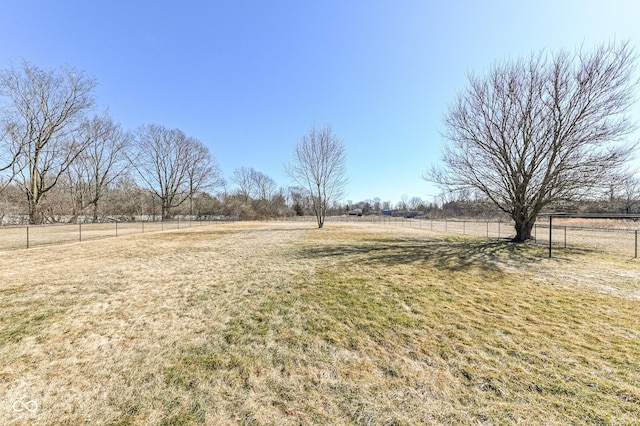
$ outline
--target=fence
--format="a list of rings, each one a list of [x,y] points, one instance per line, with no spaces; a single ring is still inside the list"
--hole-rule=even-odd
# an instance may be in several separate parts
[[[127,235],[184,228],[238,220],[217,217],[213,219],[200,220],[194,219],[180,219],[169,221],[149,221],[93,223],[17,226],[0,226],[0,250],[11,250],[41,246],[117,237]],[[624,221],[612,221],[606,226],[594,227],[572,224],[563,224],[561,220],[556,219],[552,228],[551,239],[551,246],[555,249],[571,248],[588,249],[637,258],[640,226],[636,222]],[[385,225],[419,229],[436,233],[459,234],[492,239],[509,239],[515,236],[512,222],[498,221],[458,220],[437,220],[426,218],[408,218],[383,216],[337,216],[326,218],[326,222],[342,222]],[[533,231],[534,243],[549,245],[549,224],[535,224]],[[315,222],[314,217],[282,219],[289,220]]]
[[[555,249],[584,249],[637,258],[639,250],[639,240],[640,222],[628,220],[615,220],[601,221],[585,220],[578,224],[574,221],[564,221],[560,219],[555,219],[551,231],[551,244],[549,244],[549,224],[536,223],[532,231],[534,243],[551,247]],[[512,239],[515,235],[513,222],[499,221],[461,220],[437,220],[426,218],[414,218],[408,219],[400,217],[378,216],[365,216],[361,217],[347,216],[327,218],[328,222],[355,222],[387,225],[421,229],[450,234],[459,234],[492,239]],[[600,226],[587,226],[591,223],[596,223]]]
[[[51,245],[117,237],[127,235],[138,234],[207,225],[218,222],[229,222],[229,219],[216,218],[204,220],[192,219],[153,221],[118,222],[63,224],[55,224],[20,226],[0,226],[0,250],[12,250],[47,245]]]

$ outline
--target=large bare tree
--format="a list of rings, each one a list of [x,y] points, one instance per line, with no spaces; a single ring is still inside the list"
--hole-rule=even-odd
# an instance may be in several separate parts
[[[634,76],[636,56],[628,43],[609,43],[591,50],[581,49],[573,53],[562,51],[553,54],[546,52],[534,54],[527,58],[499,63],[493,66],[486,76],[469,75],[469,85],[451,105],[444,119],[446,144],[443,154],[443,167],[433,167],[424,177],[452,189],[472,188],[481,192],[514,220],[516,233],[514,241],[521,242],[531,238],[531,231],[538,215],[544,207],[559,200],[576,199],[589,195],[596,187],[619,171],[637,146],[626,141],[636,128],[628,115],[638,82]]]
[[[317,220],[318,228],[323,227],[328,207],[342,196],[344,188],[347,182],[346,169],[346,154],[343,142],[333,131],[329,124],[319,129],[314,124],[300,140],[294,149],[293,162],[285,166],[285,171],[296,183],[307,191],[311,201],[311,206]]]
[[[15,158],[15,174],[21,176],[29,207],[29,223],[43,223],[45,216],[40,206],[45,194],[53,188],[85,147],[83,141],[77,138],[75,134],[85,114],[94,104],[94,91],[96,82],[77,69],[67,67],[59,69],[44,70],[28,62],[24,62],[22,68],[10,68],[0,72],[0,92],[6,100],[5,125],[10,141],[10,157]]]
[[[91,208],[94,223],[98,218],[100,201],[104,198],[108,188],[127,170],[129,163],[127,157],[131,139],[130,135],[122,130],[120,125],[115,122],[109,115],[105,114],[85,120],[78,131],[78,138],[82,140],[86,147],[69,169],[69,174],[74,196],[74,213],[79,213],[87,208]]]
[[[209,151],[199,140],[185,135],[181,130],[168,128],[158,125],[147,125],[139,128],[135,133],[134,144],[135,156],[132,160],[132,165],[148,189],[160,199],[162,206],[162,217],[166,219],[171,217],[171,210],[181,205],[198,191],[206,189],[219,182],[220,174],[219,168]]]

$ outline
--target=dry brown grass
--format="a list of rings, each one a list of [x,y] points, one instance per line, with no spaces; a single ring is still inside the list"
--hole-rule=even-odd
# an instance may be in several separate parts
[[[55,224],[20,226],[0,226],[0,250],[11,250],[48,245],[53,245],[107,238],[113,238],[131,235],[197,226],[210,225],[209,221],[183,221],[176,220],[162,222],[158,221],[93,223],[85,224],[71,224],[65,223]]]
[[[255,224],[237,223],[14,251],[0,261],[0,423],[21,424],[519,424],[633,424],[640,415],[640,311],[640,266],[637,262],[584,251],[562,251],[561,256],[548,261],[544,247],[446,236],[421,229],[334,223],[319,231],[308,224]],[[13,403],[37,401],[36,412],[15,412]]]

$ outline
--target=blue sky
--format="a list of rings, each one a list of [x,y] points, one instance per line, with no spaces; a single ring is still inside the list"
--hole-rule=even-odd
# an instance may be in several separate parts
[[[343,201],[379,198],[396,203],[403,195],[431,200],[440,190],[421,179],[421,174],[440,158],[442,117],[456,93],[465,87],[467,72],[483,73],[496,60],[519,57],[541,49],[588,47],[604,42],[627,39],[640,51],[640,2],[631,0],[453,1],[292,1],[172,1],[99,0],[1,1],[0,67],[19,65],[23,58],[43,68],[71,65],[98,79],[98,111],[107,108],[126,130],[153,123],[180,129],[208,145],[228,179],[236,167],[252,167],[273,177],[282,187],[290,184],[282,165],[290,161],[294,145],[312,124],[330,124],[346,145],[350,181]],[[640,119],[640,108],[634,108],[635,119]]]

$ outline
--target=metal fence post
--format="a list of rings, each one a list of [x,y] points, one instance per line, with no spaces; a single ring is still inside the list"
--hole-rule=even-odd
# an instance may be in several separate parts
[[[549,240],[548,257],[551,258],[552,256],[552,215],[549,215]]]
[[[635,258],[639,257],[638,256],[638,230],[635,230]]]
[[[79,240],[81,243],[82,239],[82,224],[80,223],[78,223],[79,227]]]
[[[564,230],[564,247],[566,250],[567,246],[567,228],[565,225]]]
[[[27,242],[26,247],[28,250],[29,246],[29,226],[27,226],[26,229],[26,241],[27,239],[26,244]]]

